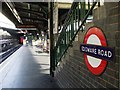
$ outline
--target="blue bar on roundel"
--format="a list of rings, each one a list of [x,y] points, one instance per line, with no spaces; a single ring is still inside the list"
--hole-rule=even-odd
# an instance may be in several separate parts
[[[80,51],[90,56],[92,56],[96,58],[98,58],[104,60],[110,61],[114,61],[115,53],[115,49],[110,47],[103,46],[88,44],[81,44],[80,47]]]

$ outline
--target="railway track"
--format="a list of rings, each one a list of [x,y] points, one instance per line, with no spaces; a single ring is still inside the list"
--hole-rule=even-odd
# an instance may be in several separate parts
[[[20,45],[16,45],[16,46],[11,48],[4,52],[1,52],[0,57],[0,64],[4,61],[17,50],[22,46]]]

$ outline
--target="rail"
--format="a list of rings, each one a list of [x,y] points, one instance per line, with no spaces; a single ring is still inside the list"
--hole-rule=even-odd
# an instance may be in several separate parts
[[[21,45],[17,45],[13,47],[4,52],[1,52],[0,55],[1,59],[0,60],[0,64],[11,55],[17,50],[21,47]]]
[[[83,32],[84,28],[84,25],[91,16],[92,18],[92,10],[93,10],[95,6],[100,6],[100,2],[86,2],[88,3],[84,2],[73,2],[71,8],[68,13],[67,17],[64,22],[63,27],[60,33],[57,41],[55,46],[54,47],[54,57],[55,65],[56,67],[58,63],[66,52],[67,52],[68,48],[72,45],[72,43],[74,40],[79,31],[82,30]]]

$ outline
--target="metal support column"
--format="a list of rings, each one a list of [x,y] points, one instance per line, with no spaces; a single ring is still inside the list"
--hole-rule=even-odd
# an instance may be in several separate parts
[[[54,76],[54,71],[55,67],[54,54],[54,48],[53,50],[54,46],[54,40],[53,36],[54,38],[53,33],[53,2],[50,2],[50,74],[53,78]]]
[[[2,14],[2,2],[0,0],[0,11]]]

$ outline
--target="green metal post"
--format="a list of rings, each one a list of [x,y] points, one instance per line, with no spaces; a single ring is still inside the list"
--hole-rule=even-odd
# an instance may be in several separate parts
[[[54,73],[55,65],[54,55],[54,51],[53,47],[54,45],[53,36],[54,38],[53,33],[53,2],[50,2],[50,74],[53,78],[54,77]]]
[[[2,2],[0,0],[0,12],[2,12]],[[0,37],[0,39],[1,39],[1,38]]]
[[[68,15],[64,22],[62,30],[60,34],[55,48],[53,49],[57,51],[55,52],[54,50],[54,54],[55,53],[57,54],[55,59],[57,60],[56,66],[57,64],[65,54],[70,46],[72,46],[72,43],[78,33],[81,29],[82,27],[85,23],[88,17],[92,11],[95,6],[96,6],[97,2],[94,2],[94,3],[91,7],[90,9],[90,2],[88,2],[88,11],[86,14],[86,4],[85,2],[75,3],[75,1],[72,5],[72,6],[69,12],[68,11]],[[76,25],[76,23],[78,19],[78,22],[82,21],[80,22],[82,23],[78,23],[78,30],[76,30],[77,23]],[[54,65],[54,63],[51,64]],[[52,24],[51,26],[53,27]],[[75,22],[75,26],[74,24]],[[70,28],[67,28],[68,27]]]
[[[66,41],[67,31],[68,29],[65,30],[64,39],[64,48],[66,48]]]
[[[78,14],[78,25],[79,27],[80,15],[80,3],[78,3],[78,12],[77,10]]]
[[[69,44],[70,38],[70,32],[71,26],[69,24],[68,28],[69,26],[68,35],[68,43],[66,44]]]
[[[72,18],[71,23],[71,40],[74,34],[74,11],[73,9],[71,20]]]
[[[99,8],[100,6],[100,0],[99,0],[98,5]]]
[[[90,9],[90,1],[88,0],[88,12]]]

